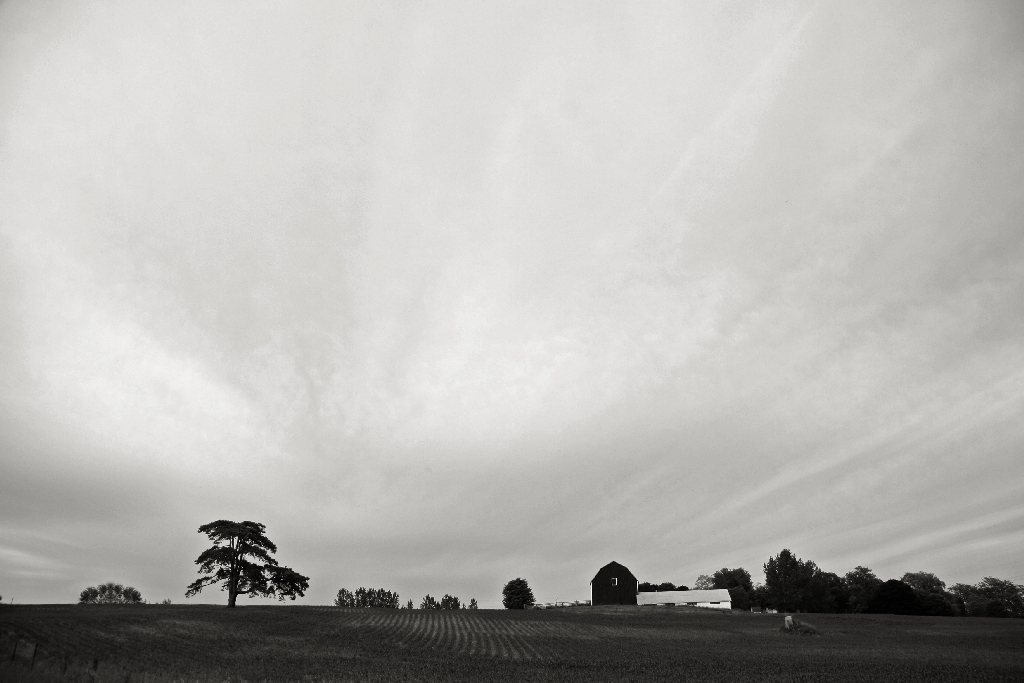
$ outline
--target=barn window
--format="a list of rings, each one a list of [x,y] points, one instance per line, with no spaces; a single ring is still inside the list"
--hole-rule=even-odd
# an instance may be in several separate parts
[[[611,585],[613,586],[617,586],[618,584],[618,579],[613,577],[612,579],[611,577]]]

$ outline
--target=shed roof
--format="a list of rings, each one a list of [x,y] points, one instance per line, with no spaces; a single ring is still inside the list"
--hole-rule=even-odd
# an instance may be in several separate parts
[[[677,604],[684,603],[721,602],[732,601],[728,589],[711,589],[709,590],[669,591],[656,592],[648,591],[638,593],[638,601],[645,602],[649,604],[668,603],[673,603]]]

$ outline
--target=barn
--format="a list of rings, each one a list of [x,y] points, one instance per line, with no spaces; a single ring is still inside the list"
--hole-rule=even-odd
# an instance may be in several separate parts
[[[636,605],[639,582],[629,569],[617,562],[612,561],[600,569],[591,581],[592,605]]]
[[[652,592],[638,592],[637,597],[637,605],[685,605],[718,609],[731,609],[731,597],[727,589],[714,589],[712,590],[670,591]]]

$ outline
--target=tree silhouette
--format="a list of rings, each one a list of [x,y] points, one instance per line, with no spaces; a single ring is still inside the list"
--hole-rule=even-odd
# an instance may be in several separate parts
[[[461,600],[457,597],[446,593],[441,599],[439,604],[441,609],[450,610],[457,610],[462,608]]]
[[[281,600],[287,597],[293,600],[308,590],[308,578],[287,567],[280,566],[271,555],[277,552],[277,546],[266,537],[264,524],[249,521],[239,522],[220,520],[200,526],[198,531],[207,535],[214,545],[200,554],[195,563],[200,565],[199,573],[208,575],[198,579],[188,586],[185,597],[196,595],[205,587],[219,583],[223,584],[221,590],[228,591],[228,608],[235,608],[237,596],[243,594],[251,596],[276,597]]]
[[[143,599],[139,591],[133,587],[111,582],[84,589],[80,595],[79,604],[143,604]]]
[[[503,590],[503,604],[506,609],[522,609],[532,606],[535,602],[533,594],[526,580],[521,578],[517,578],[508,582]]]

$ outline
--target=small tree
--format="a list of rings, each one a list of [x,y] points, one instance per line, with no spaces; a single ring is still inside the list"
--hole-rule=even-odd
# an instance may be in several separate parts
[[[440,605],[436,599],[429,594],[426,594],[419,605],[419,609],[440,609]]]
[[[404,607],[404,609],[406,609],[410,610],[414,609],[414,604],[412,600],[413,599],[409,599]]]
[[[478,609],[478,605],[476,599],[472,597],[467,607],[467,609],[475,610]]]
[[[334,601],[334,606],[348,608],[355,607],[355,598],[352,592],[345,588],[340,588]]]
[[[186,598],[198,594],[204,587],[222,582],[221,590],[228,591],[228,608],[235,608],[237,595],[246,594],[250,596],[277,597],[280,601],[287,597],[293,600],[308,590],[308,578],[287,567],[280,566],[271,555],[277,552],[277,546],[266,537],[264,524],[249,521],[239,522],[220,520],[200,526],[198,531],[207,535],[214,545],[200,554],[195,563],[200,565],[199,573],[210,575],[201,577],[187,587]]]
[[[521,578],[517,578],[508,582],[503,589],[503,604],[506,609],[523,609],[533,606],[535,602],[534,596],[526,580]]]
[[[733,609],[748,611],[751,605],[750,594],[754,591],[749,572],[742,568],[731,569],[727,568],[721,568],[712,575],[712,584],[714,589],[728,589]]]
[[[84,589],[80,595],[79,604],[143,604],[143,598],[138,590],[130,586],[124,586],[120,584],[111,582],[101,585]]]
[[[456,610],[461,609],[462,605],[460,599],[457,597],[449,594],[445,594],[440,601],[440,609],[451,610]]]
[[[703,573],[701,576],[700,574],[692,587],[696,590],[708,590],[714,588],[714,581],[712,577]]]

